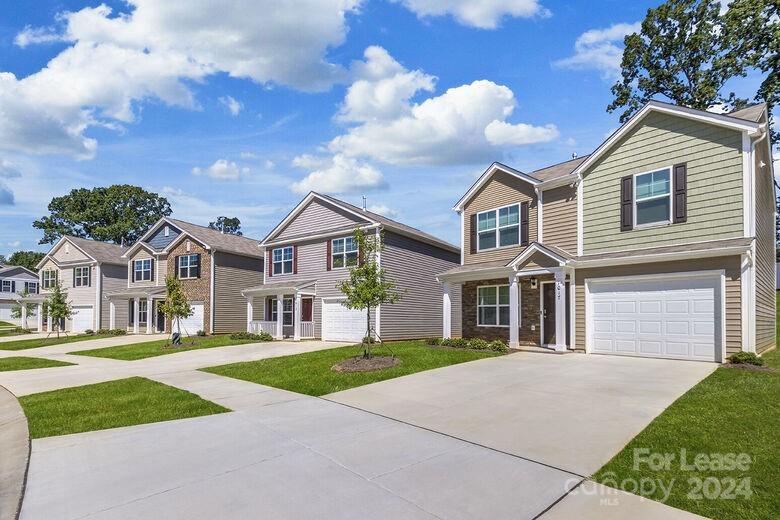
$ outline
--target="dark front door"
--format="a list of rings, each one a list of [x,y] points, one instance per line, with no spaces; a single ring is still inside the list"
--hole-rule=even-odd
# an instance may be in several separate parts
[[[313,318],[313,298],[302,298],[301,303],[301,322],[311,322]]]
[[[165,328],[165,316],[161,310],[160,307],[161,302],[159,301],[155,301],[156,317],[156,328],[157,332],[164,332]]]
[[[543,299],[542,317],[543,323],[543,344],[555,344],[556,321],[555,314],[555,283],[542,283]]]

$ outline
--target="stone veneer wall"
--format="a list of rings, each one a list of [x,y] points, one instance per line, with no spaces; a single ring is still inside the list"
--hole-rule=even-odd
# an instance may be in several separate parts
[[[464,282],[462,290],[462,334],[464,338],[482,338],[487,340],[500,339],[509,342],[509,327],[481,327],[477,325],[477,287],[488,285],[508,285],[508,280],[504,278],[474,282]],[[531,288],[530,278],[521,278],[519,283],[520,287],[520,322],[519,341],[521,345],[529,345],[538,346],[540,342],[540,290],[541,286],[540,282],[553,277],[537,277],[537,288]]]
[[[185,279],[179,280],[186,296],[189,301],[200,301],[204,302],[204,330],[207,334],[211,334],[210,325],[210,299],[211,255],[204,247],[197,242],[189,239],[184,239],[169,252],[167,265],[168,269],[168,276],[176,276],[177,262],[175,257],[187,254],[201,254],[200,278],[196,279]],[[170,325],[166,323],[166,332],[170,332]],[[190,251],[186,250],[189,243]]]

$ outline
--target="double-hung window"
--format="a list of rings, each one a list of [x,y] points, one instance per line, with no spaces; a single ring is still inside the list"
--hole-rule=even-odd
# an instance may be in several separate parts
[[[358,245],[353,237],[346,237],[332,240],[332,268],[337,268],[348,267],[357,265],[358,261]]]
[[[283,301],[283,316],[282,314],[283,325],[293,325],[293,298],[284,298]]]
[[[75,267],[73,270],[73,287],[90,287],[90,266],[85,266],[83,267]]]
[[[30,294],[37,294],[38,292],[38,283],[36,282],[25,282],[25,291]]]
[[[500,208],[479,213],[477,217],[478,245],[478,250],[483,250],[516,245],[520,244],[520,205],[516,204]]]
[[[10,280],[2,280],[2,283],[0,289],[3,292],[13,292],[13,282]]]
[[[200,254],[190,254],[188,255],[183,255],[179,256],[178,274],[180,279],[193,279],[199,277],[200,269]]]
[[[148,321],[148,300],[138,300],[138,319],[139,325],[146,325]]]
[[[634,213],[635,217],[634,225],[639,226],[671,222],[671,211],[672,205],[670,183],[670,169],[666,168],[661,170],[635,175],[635,209]]]
[[[139,260],[134,260],[134,281],[150,281],[152,278],[152,259],[143,259]]]
[[[509,285],[502,285],[500,286],[488,286],[478,287],[477,302],[478,326],[509,326]]]
[[[273,275],[282,274],[291,274],[293,271],[293,249],[292,245],[287,247],[277,248],[273,250]]]
[[[56,285],[57,281],[57,270],[45,270],[41,272],[42,288],[44,289],[48,289],[52,288]]]

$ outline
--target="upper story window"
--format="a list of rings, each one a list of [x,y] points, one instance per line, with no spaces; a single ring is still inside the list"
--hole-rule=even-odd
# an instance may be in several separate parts
[[[635,190],[635,219],[634,226],[639,226],[671,222],[671,215],[672,205],[670,183],[670,167],[660,170],[636,175],[634,180]]]
[[[273,269],[273,275],[282,274],[289,274],[293,273],[293,247],[291,246],[281,248],[277,248],[272,251]]]
[[[90,275],[91,269],[88,265],[83,267],[75,267],[73,270],[73,287],[90,287]]]
[[[142,259],[138,260],[133,260],[133,281],[148,281],[152,280],[152,259]]]
[[[498,326],[502,327],[509,326],[509,285],[501,285],[499,286],[486,286],[478,287],[477,317],[479,326]]]
[[[478,251],[482,251],[499,247],[503,247],[517,245],[521,243],[520,223],[521,204],[516,204],[510,206],[482,212],[478,213],[477,218],[478,244]]]
[[[2,282],[0,285],[0,290],[3,292],[14,292],[14,282],[11,280],[2,280]]]
[[[190,254],[188,255],[183,255],[178,257],[178,275],[180,279],[188,279],[199,278],[200,274],[200,254]]]
[[[333,268],[338,268],[354,266],[358,264],[358,245],[353,237],[346,237],[332,240],[331,248],[332,264],[331,264]]]
[[[56,270],[45,270],[41,272],[42,288],[44,289],[48,289],[52,288],[57,284],[58,274]]]
[[[37,294],[38,292],[38,283],[36,282],[25,282],[25,291],[30,294]]]

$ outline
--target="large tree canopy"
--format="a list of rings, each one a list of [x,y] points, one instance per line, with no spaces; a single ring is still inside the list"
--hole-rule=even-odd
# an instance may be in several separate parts
[[[16,251],[9,256],[5,262],[0,261],[0,263],[11,266],[21,266],[31,270],[37,272],[36,265],[42,260],[45,255],[43,252],[31,251]]]
[[[240,218],[234,217],[219,216],[216,220],[209,223],[208,227],[212,229],[218,230],[224,233],[241,236],[242,235]]]
[[[767,102],[771,112],[780,97],[780,81],[778,69],[778,48],[780,40],[779,2],[775,0],[734,0],[722,14],[720,1],[714,0],[669,0],[656,8],[649,9],[639,32],[626,36],[622,64],[621,79],[611,88],[615,98],[607,108],[609,112],[624,109],[619,120],[624,123],[649,100],[661,95],[679,105],[705,110],[724,103],[728,108],[739,108],[750,101],[722,91],[729,80],[753,72],[762,74],[763,80],[753,99]]]
[[[33,227],[43,230],[44,235],[39,243],[53,243],[64,234],[127,245],[137,240],[152,225],[162,217],[171,215],[171,208],[167,199],[138,187],[130,185],[113,185],[108,187],[99,187],[92,189],[74,189],[67,195],[53,198],[48,207],[50,214],[34,222]]]

